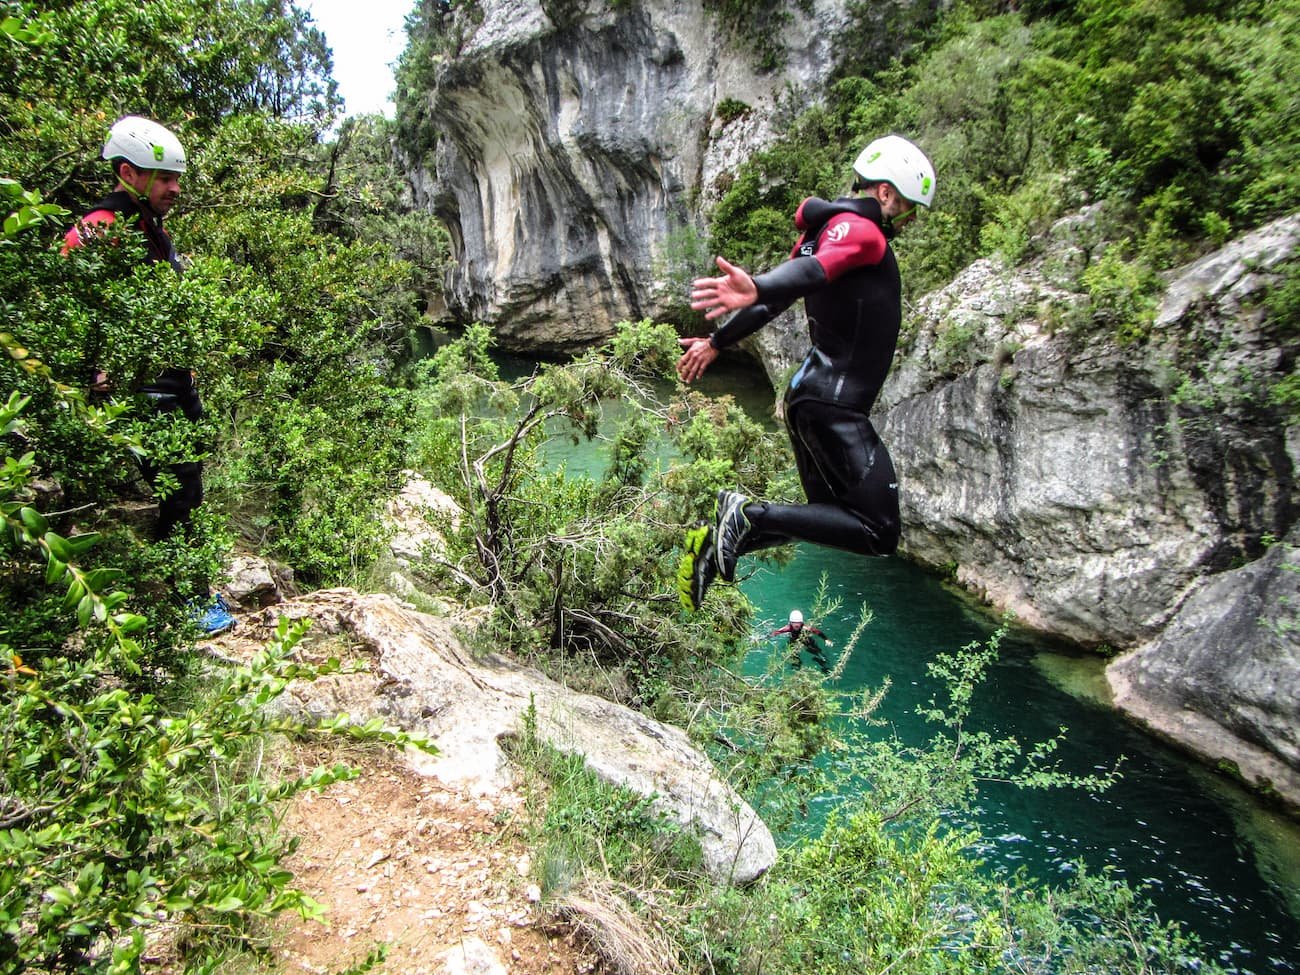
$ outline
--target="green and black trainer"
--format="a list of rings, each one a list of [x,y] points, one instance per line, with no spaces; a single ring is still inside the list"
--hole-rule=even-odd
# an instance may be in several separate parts
[[[682,606],[691,613],[698,611],[710,586],[713,582],[717,571],[713,527],[706,524],[700,524],[686,531],[684,542],[685,553],[680,561],[676,581]]]

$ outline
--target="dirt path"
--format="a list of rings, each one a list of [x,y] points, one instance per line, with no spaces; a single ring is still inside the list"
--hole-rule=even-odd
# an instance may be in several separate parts
[[[375,750],[347,763],[364,770],[361,778],[299,797],[287,812],[283,828],[303,841],[288,863],[298,887],[327,906],[326,922],[282,921],[273,952],[286,975],[337,973],[360,961],[379,941],[389,944],[388,960],[378,971],[400,975],[441,975],[445,972],[524,975],[605,972],[603,965],[572,930],[546,917],[519,828],[523,800],[507,795],[478,800],[411,772],[397,756]],[[297,756],[304,769],[338,760],[318,751]]]

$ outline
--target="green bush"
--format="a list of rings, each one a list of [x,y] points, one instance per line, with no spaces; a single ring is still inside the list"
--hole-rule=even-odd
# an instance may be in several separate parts
[[[784,29],[792,18],[787,0],[704,0],[705,9],[713,11],[736,41],[738,48],[750,52],[758,68],[763,71],[773,71],[785,64],[786,50],[782,40]],[[811,12],[809,0],[795,0],[806,15]]]
[[[455,499],[464,513],[445,556],[428,569],[442,590],[494,606],[493,624],[483,642],[524,654],[572,680],[591,679],[591,663],[622,673],[637,700],[672,702],[664,682],[684,677],[723,651],[716,641],[735,640],[745,603],[734,591],[718,589],[716,619],[682,616],[674,585],[683,527],[710,513],[718,485],[737,482],[761,493],[788,464],[784,450],[733,405],[695,396],[665,404],[666,380],[679,353],[675,330],[667,325],[624,323],[611,346],[562,365],[545,365],[515,384],[501,381],[489,358],[490,332],[478,325],[430,359],[417,394],[416,439],[409,462]],[[553,442],[597,437],[609,442],[605,469],[588,478],[552,469],[546,453]]]
[[[281,864],[296,842],[275,835],[277,804],[308,788],[320,788],[353,774],[342,765],[276,781],[262,778],[245,758],[267,735],[306,732],[296,721],[269,717],[267,707],[294,681],[337,671],[337,660],[317,666],[297,662],[292,652],[307,625],[282,622],[274,641],[246,666],[236,667],[187,705],[176,707],[138,688],[149,621],[127,609],[128,593],[110,587],[128,583],[120,569],[87,564],[100,538],[95,533],[61,534],[29,501],[38,455],[32,450],[19,457],[6,456],[0,471],[0,512],[12,552],[36,556],[43,567],[31,587],[61,597],[62,613],[75,621],[75,639],[35,653],[9,629],[0,632],[0,699],[6,715],[0,744],[0,958],[10,970],[89,973],[138,971],[150,931],[166,925],[180,930],[189,969],[211,971],[255,930],[251,925],[289,909],[314,917],[321,907],[289,885],[293,877]],[[115,417],[86,403],[79,390],[54,384],[47,369],[6,337],[5,348],[27,375],[47,381],[66,412],[102,434]],[[316,730],[429,748],[428,744],[373,724],[354,728],[344,720],[323,723]],[[0,438],[23,436],[26,399],[13,392],[0,411]]]
[[[751,106],[741,100],[730,98],[724,98],[715,105],[715,116],[722,122],[724,126],[737,119],[748,115],[752,110]]]
[[[1144,342],[1148,338],[1157,307],[1162,283],[1143,262],[1125,260],[1123,250],[1129,244],[1127,240],[1110,247],[1084,271],[1082,282],[1090,295],[1094,317],[1111,326],[1116,341],[1124,345]]]
[[[1004,13],[1000,4],[951,4],[933,24],[913,32],[905,56],[863,78],[846,69],[824,103],[794,117],[783,140],[746,162],[711,216],[713,248],[756,269],[780,260],[794,233],[785,221],[803,196],[835,194],[854,154],[866,140],[891,130],[913,137],[930,154],[938,173],[937,206],[898,240],[898,251],[909,293],[923,293],[945,283],[974,258],[995,249],[1015,259],[1054,218],[1087,202],[1103,202],[1127,228],[1141,261],[1158,272],[1288,211],[1299,194],[1292,159],[1300,148],[1293,78],[1300,67],[1300,1],[1264,4],[1246,0],[1218,4],[1212,17],[1199,4],[1177,0],[1092,0],[1088,3],[1023,5],[1020,13]]]
[[[316,136],[334,105],[326,52],[302,13],[277,0],[234,0],[217,4],[72,0],[42,7],[18,3],[0,25],[0,103],[9,124],[0,151],[0,189],[0,300],[6,315],[0,338],[0,441],[6,450],[0,472],[0,602],[0,691],[7,716],[0,788],[0,967],[73,972],[137,970],[152,928],[176,930],[190,970],[216,971],[267,917],[286,909],[315,913],[280,864],[293,843],[274,834],[277,801],[352,773],[338,767],[276,782],[259,775],[245,758],[272,733],[306,731],[264,710],[289,682],[334,670],[291,660],[300,630],[283,628],[264,655],[213,680],[193,650],[192,598],[202,597],[231,545],[227,516],[252,540],[296,559],[308,580],[349,577],[378,546],[377,509],[402,460],[407,400],[391,379],[418,311],[409,267],[384,243],[343,240],[315,227],[323,158]],[[56,249],[70,213],[23,184],[56,187],[46,193],[80,211],[112,187],[98,148],[110,121],[143,100],[191,149],[184,196],[167,223],[188,263],[185,275],[144,263],[141,242],[130,228],[61,256]],[[186,533],[150,544],[131,510],[142,498],[137,458],[159,462],[206,459],[209,498]],[[194,367],[209,415],[204,423],[182,422],[136,403],[131,390],[163,366]],[[366,738],[410,742],[379,727],[325,728]],[[113,388],[104,396],[86,390],[93,370],[106,370]]]

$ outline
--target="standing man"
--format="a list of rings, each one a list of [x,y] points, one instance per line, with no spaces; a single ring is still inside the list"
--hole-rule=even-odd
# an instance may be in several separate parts
[[[137,116],[126,116],[113,125],[101,153],[102,158],[109,161],[117,183],[114,191],[94,206],[65,234],[64,253],[83,244],[88,239],[102,234],[119,221],[143,234],[147,263],[168,262],[179,275],[184,269],[162,219],[180,197],[180,179],[186,168],[185,148],[171,131],[156,122]],[[160,499],[155,539],[167,538],[179,526],[185,527],[203,500],[202,461],[192,461],[167,465],[179,486]],[[135,390],[161,412],[181,411],[188,421],[197,422],[204,414],[193,369],[174,366],[165,368],[152,382]],[[206,633],[213,634],[229,629],[235,622],[219,594],[211,604],[196,610],[196,622]],[[102,393],[110,388],[109,377],[96,371],[91,388]],[[153,486],[161,470],[146,459],[142,464],[147,481]]]
[[[689,530],[678,580],[684,605],[696,611],[717,574],[730,583],[741,555],[799,539],[867,555],[890,555],[896,550],[900,532],[897,480],[890,457],[868,417],[890,367],[901,323],[901,278],[889,241],[916,215],[918,206],[931,206],[935,189],[935,170],[918,146],[893,134],[870,143],[856,158],[853,191],[861,195],[829,201],[810,197],[799,206],[794,222],[801,234],[788,261],[755,277],[718,256],[722,276],[693,281],[692,308],[705,311],[709,321],[737,312],[709,336],[680,339],[685,350],[676,367],[680,378],[689,384],[701,375],[724,349],[756,331],[803,297],[813,346],[785,392],[785,418],[807,503],[792,505],[758,501],[729,489],[718,492],[715,524]]]
[[[823,674],[829,673],[830,668],[825,649],[834,647],[833,642],[826,638],[826,634],[815,626],[805,622],[800,609],[791,610],[787,625],[771,632],[769,638],[788,634],[789,664],[795,670],[801,669],[803,649],[807,649],[816,664]],[[820,646],[813,637],[821,637],[825,642],[825,647]]]

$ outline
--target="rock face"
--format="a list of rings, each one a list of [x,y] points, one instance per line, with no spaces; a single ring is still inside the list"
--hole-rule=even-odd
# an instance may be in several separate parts
[[[1264,300],[1280,265],[1300,249],[1300,214],[1280,220],[1173,274],[1142,355],[1070,317],[1085,301],[1068,286],[1089,218],[1085,214],[1058,225],[1043,257],[1014,271],[983,260],[921,303],[921,323],[882,395],[879,427],[900,472],[906,553],[928,564],[950,567],[960,581],[1029,625],[1087,644],[1139,651],[1110,669],[1121,708],[1203,755],[1232,762],[1300,804],[1295,728],[1300,727],[1300,658],[1275,629],[1256,625],[1266,603],[1284,598],[1287,580],[1266,540],[1286,538],[1298,521],[1296,426],[1269,402],[1269,390],[1295,370],[1294,323],[1279,320]]]
[[[1116,346],[1110,337],[1067,328],[1056,334],[1046,324],[1083,301],[1053,281],[1049,269],[1060,264],[1061,247],[1014,274],[988,260],[974,265],[945,289],[922,300],[920,327],[881,396],[881,432],[901,473],[906,552],[927,563],[953,567],[959,580],[1032,625],[1084,643],[1129,648],[1156,637],[1202,578],[1263,554],[1263,537],[1284,537],[1300,511],[1286,426],[1267,402],[1267,389],[1293,369],[1284,324],[1267,314],[1260,300],[1273,269],[1300,244],[1300,215],[1262,229],[1176,275],[1164,299],[1145,355]],[[1058,232],[1068,245],[1073,228],[1061,227]]]
[[[1252,564],[1211,577],[1186,601],[1172,623],[1152,643],[1116,661],[1107,669],[1117,705],[1160,735],[1189,747],[1211,762],[1226,764],[1257,789],[1273,793],[1300,808],[1300,723],[1297,719],[1297,678],[1300,673],[1300,535],[1299,531]]]
[[[417,202],[435,212],[451,230],[454,264],[446,298],[455,317],[492,323],[504,348],[541,353],[571,352],[611,335],[614,322],[659,314],[670,304],[682,307],[687,280],[704,270],[693,266],[673,275],[674,248],[697,231],[691,210],[716,192],[716,179],[766,140],[779,95],[819,89],[833,68],[832,39],[846,19],[844,0],[813,0],[810,16],[798,12],[782,33],[787,55],[783,70],[761,73],[751,51],[742,50],[699,0],[648,0],[631,4],[578,3],[559,26],[552,18],[560,3],[491,0],[481,4],[482,22],[459,21],[465,40],[439,70],[428,104],[430,127],[440,135],[409,167]],[[718,106],[749,111],[719,115]]]
[[[280,702],[291,711],[317,719],[347,713],[360,722],[377,716],[389,724],[430,737],[441,751],[437,756],[412,756],[418,770],[448,782],[491,793],[509,784],[512,774],[501,744],[522,731],[525,713],[534,713],[539,737],[562,751],[583,754],[588,767],[606,781],[637,791],[698,836],[710,875],[721,882],[744,883],[760,877],[775,861],[775,845],[770,831],[747,804],[719,779],[709,760],[691,745],[684,733],[617,704],[566,689],[536,671],[494,656],[474,661],[465,652],[449,620],[420,613],[385,595],[361,595],[351,590],[329,590],[281,604],[259,618],[245,619],[242,638],[256,640],[261,630],[269,634],[278,616],[314,619],[313,633],[342,634],[361,644],[370,660],[370,674],[326,679],[290,689]]]

